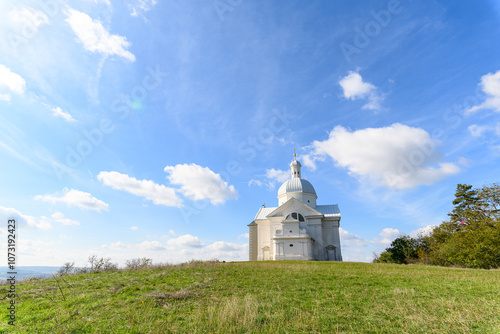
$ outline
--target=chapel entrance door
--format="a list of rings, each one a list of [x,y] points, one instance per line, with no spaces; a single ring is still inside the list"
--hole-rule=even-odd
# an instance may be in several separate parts
[[[329,261],[336,261],[336,247],[331,245],[330,245],[326,247],[327,259]]]
[[[263,258],[264,262],[266,260],[270,260],[270,248],[267,246],[263,248]]]

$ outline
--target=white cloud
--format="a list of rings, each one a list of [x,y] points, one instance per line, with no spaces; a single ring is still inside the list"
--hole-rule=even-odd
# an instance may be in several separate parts
[[[240,234],[242,235],[238,236],[238,239],[243,238],[244,238],[248,239],[249,237],[249,233],[243,233],[245,234]]]
[[[12,25],[12,29],[14,30],[22,36],[26,38],[34,36],[38,31],[38,27],[43,24],[49,24],[50,21],[46,14],[42,11],[29,8],[16,8],[9,12],[7,16],[10,20]]]
[[[306,155],[302,155],[301,159],[303,164],[307,167],[313,171],[317,170],[316,169],[316,165],[315,160],[319,160],[319,157],[315,157],[317,158],[315,159],[308,154],[304,154]],[[325,159],[320,159],[323,160]]]
[[[414,237],[425,236],[426,236],[430,235],[433,230],[438,226],[434,225],[429,225],[424,227],[423,227],[411,232],[410,235]]]
[[[497,112],[500,112],[500,70],[495,73],[489,73],[481,77],[481,84],[483,92],[484,92],[490,96],[483,102],[479,105],[466,110],[466,112],[473,112],[477,111],[481,109],[491,109]]]
[[[61,195],[38,195],[34,197],[35,200],[39,200],[50,203],[55,204],[59,202],[65,203],[70,206],[76,206],[83,209],[90,210],[95,210],[100,212],[102,210],[108,210],[108,204],[94,197],[89,193],[73,189],[64,188]]]
[[[55,222],[62,223],[62,224],[67,226],[72,225],[79,225],[81,224],[77,221],[66,218],[61,212],[55,212],[51,217]]]
[[[474,137],[480,137],[482,136],[484,132],[488,131],[491,128],[487,126],[481,126],[474,124],[472,126],[471,124],[468,128],[469,133]]]
[[[191,234],[187,234],[177,237],[178,238],[168,240],[167,243],[168,245],[182,247],[199,248],[203,247],[203,243],[200,241],[198,237],[190,235]]]
[[[376,238],[373,242],[378,243],[385,245],[389,245],[391,244],[393,240],[402,235],[402,234],[399,230],[392,228],[384,228],[379,234],[382,238],[381,240]]]
[[[51,109],[52,113],[53,116],[62,118],[66,121],[70,122],[74,122],[75,120],[69,113],[62,111],[63,110],[59,107],[56,107]]]
[[[130,45],[130,44],[125,37],[111,34],[105,29],[100,21],[94,20],[86,14],[70,8],[69,7],[66,13],[68,17],[65,21],[69,23],[72,29],[86,50],[94,53],[97,52],[107,56],[116,55],[120,56],[130,61],[135,61],[135,56],[130,51],[126,50]]]
[[[425,130],[396,123],[390,126],[381,128],[368,128],[352,132],[341,126],[337,126],[331,131],[327,140],[323,141],[314,141],[311,147],[311,156],[330,156],[339,167],[347,168],[350,174],[355,176],[362,180],[367,179],[375,185],[398,189],[412,188],[423,184],[430,185],[450,175],[456,174],[460,171],[459,167],[452,163],[441,162],[442,157],[436,148],[437,144]]]
[[[211,203],[215,205],[224,203],[228,199],[235,199],[239,196],[233,185],[230,185],[222,179],[220,175],[207,168],[194,164],[179,164],[175,166],[166,166],[164,171],[170,174],[167,177],[171,184],[180,185],[181,187],[180,191],[186,196],[194,200],[198,200],[209,199]]]
[[[362,247],[368,244],[370,242],[369,241],[359,236],[354,234],[347,231],[342,228],[339,228],[339,233],[341,241],[341,246],[351,247],[353,246]]]
[[[369,101],[361,108],[365,109],[376,110],[380,109],[380,103],[382,98],[377,92],[377,88],[370,83],[364,82],[360,74],[355,72],[350,71],[348,75],[343,78],[339,81],[339,84],[342,88],[344,97],[352,100],[361,99],[365,99]]]
[[[250,186],[254,184],[260,187],[262,186],[266,186],[271,190],[275,188],[276,184],[276,183],[281,184],[291,178],[289,171],[277,170],[273,168],[271,169],[266,169],[266,174],[263,176],[267,179],[266,181],[262,181],[257,179],[251,179],[248,184]]]
[[[134,231],[138,230],[139,228],[136,226],[132,226],[130,229]]]
[[[401,232],[399,230],[392,228],[385,228],[378,234],[384,238],[392,238],[390,239],[396,238],[401,235]]]
[[[139,247],[145,250],[159,251],[167,249],[158,241],[145,241],[137,245]]]
[[[0,206],[0,221],[4,222],[5,226],[6,226],[8,219],[15,219],[17,224],[16,228],[20,227],[24,227],[38,229],[51,229],[51,224],[47,219],[43,219],[44,217],[40,219],[20,213],[18,210],[11,208]]]
[[[5,101],[10,101],[11,97],[10,93],[14,93],[20,95],[24,94],[26,84],[25,80],[18,74],[15,73],[5,66],[0,63],[0,91],[4,91],[0,95],[0,100]]]
[[[108,245],[105,244],[101,246],[104,249],[119,251],[122,251],[127,249],[128,247],[129,246],[120,241],[116,242],[113,242]]]
[[[271,169],[266,169],[266,176],[268,179],[277,181],[278,183],[282,183],[288,180],[291,176],[289,171],[277,170],[273,168]]]
[[[169,230],[169,233],[174,236],[178,236],[177,235],[174,230]]]
[[[118,190],[122,190],[134,195],[142,197],[152,201],[154,204],[167,206],[180,207],[182,202],[182,200],[178,197],[173,188],[169,188],[163,185],[160,185],[150,180],[138,180],[125,174],[122,174],[115,171],[107,172],[103,171],[98,174],[97,178],[104,184]]]
[[[231,243],[224,241],[217,241],[212,244],[206,247],[210,250],[223,251],[233,251],[243,249],[247,246],[243,245]]]
[[[152,9],[157,3],[157,1],[155,0],[133,0],[129,2],[127,6],[129,10],[131,16],[136,17],[143,13],[148,11]]]
[[[206,247],[206,251],[207,249],[213,258],[224,259],[243,259],[248,260],[248,244],[237,244],[231,243],[224,241],[216,241]]]
[[[371,262],[373,259],[373,255],[375,252],[379,253],[391,244],[394,239],[402,235],[402,234],[399,230],[392,228],[383,228],[379,234],[380,237],[376,237],[372,239],[367,239],[347,231],[342,228],[339,228],[339,232],[342,246],[342,255],[344,261],[354,261]]]

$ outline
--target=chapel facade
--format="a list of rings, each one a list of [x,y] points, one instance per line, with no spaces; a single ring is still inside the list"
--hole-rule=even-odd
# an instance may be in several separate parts
[[[342,261],[341,248],[339,230],[341,215],[337,204],[321,205],[316,204],[317,196],[314,188],[311,183],[301,177],[301,166],[294,153],[294,160],[290,163],[291,173],[291,178],[282,184],[278,191],[278,207],[261,207],[253,220],[249,225],[249,261],[276,260],[309,260],[332,261]]]

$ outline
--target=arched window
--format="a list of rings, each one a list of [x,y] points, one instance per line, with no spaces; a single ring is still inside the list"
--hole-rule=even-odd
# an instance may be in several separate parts
[[[297,218],[300,222],[304,222],[305,220],[303,216],[300,213],[294,212],[290,214],[284,219],[289,219],[290,217],[297,220]]]

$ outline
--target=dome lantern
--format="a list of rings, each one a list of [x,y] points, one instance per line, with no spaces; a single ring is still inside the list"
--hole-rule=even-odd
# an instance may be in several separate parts
[[[300,162],[296,158],[296,154],[294,154],[294,160],[290,163],[291,173],[291,178],[282,184],[278,191],[278,197],[280,205],[286,201],[293,197],[298,199],[302,202],[314,208],[316,205],[316,201],[317,197],[316,192],[314,188],[310,182],[302,178],[301,177],[301,172],[300,170],[301,166]]]

